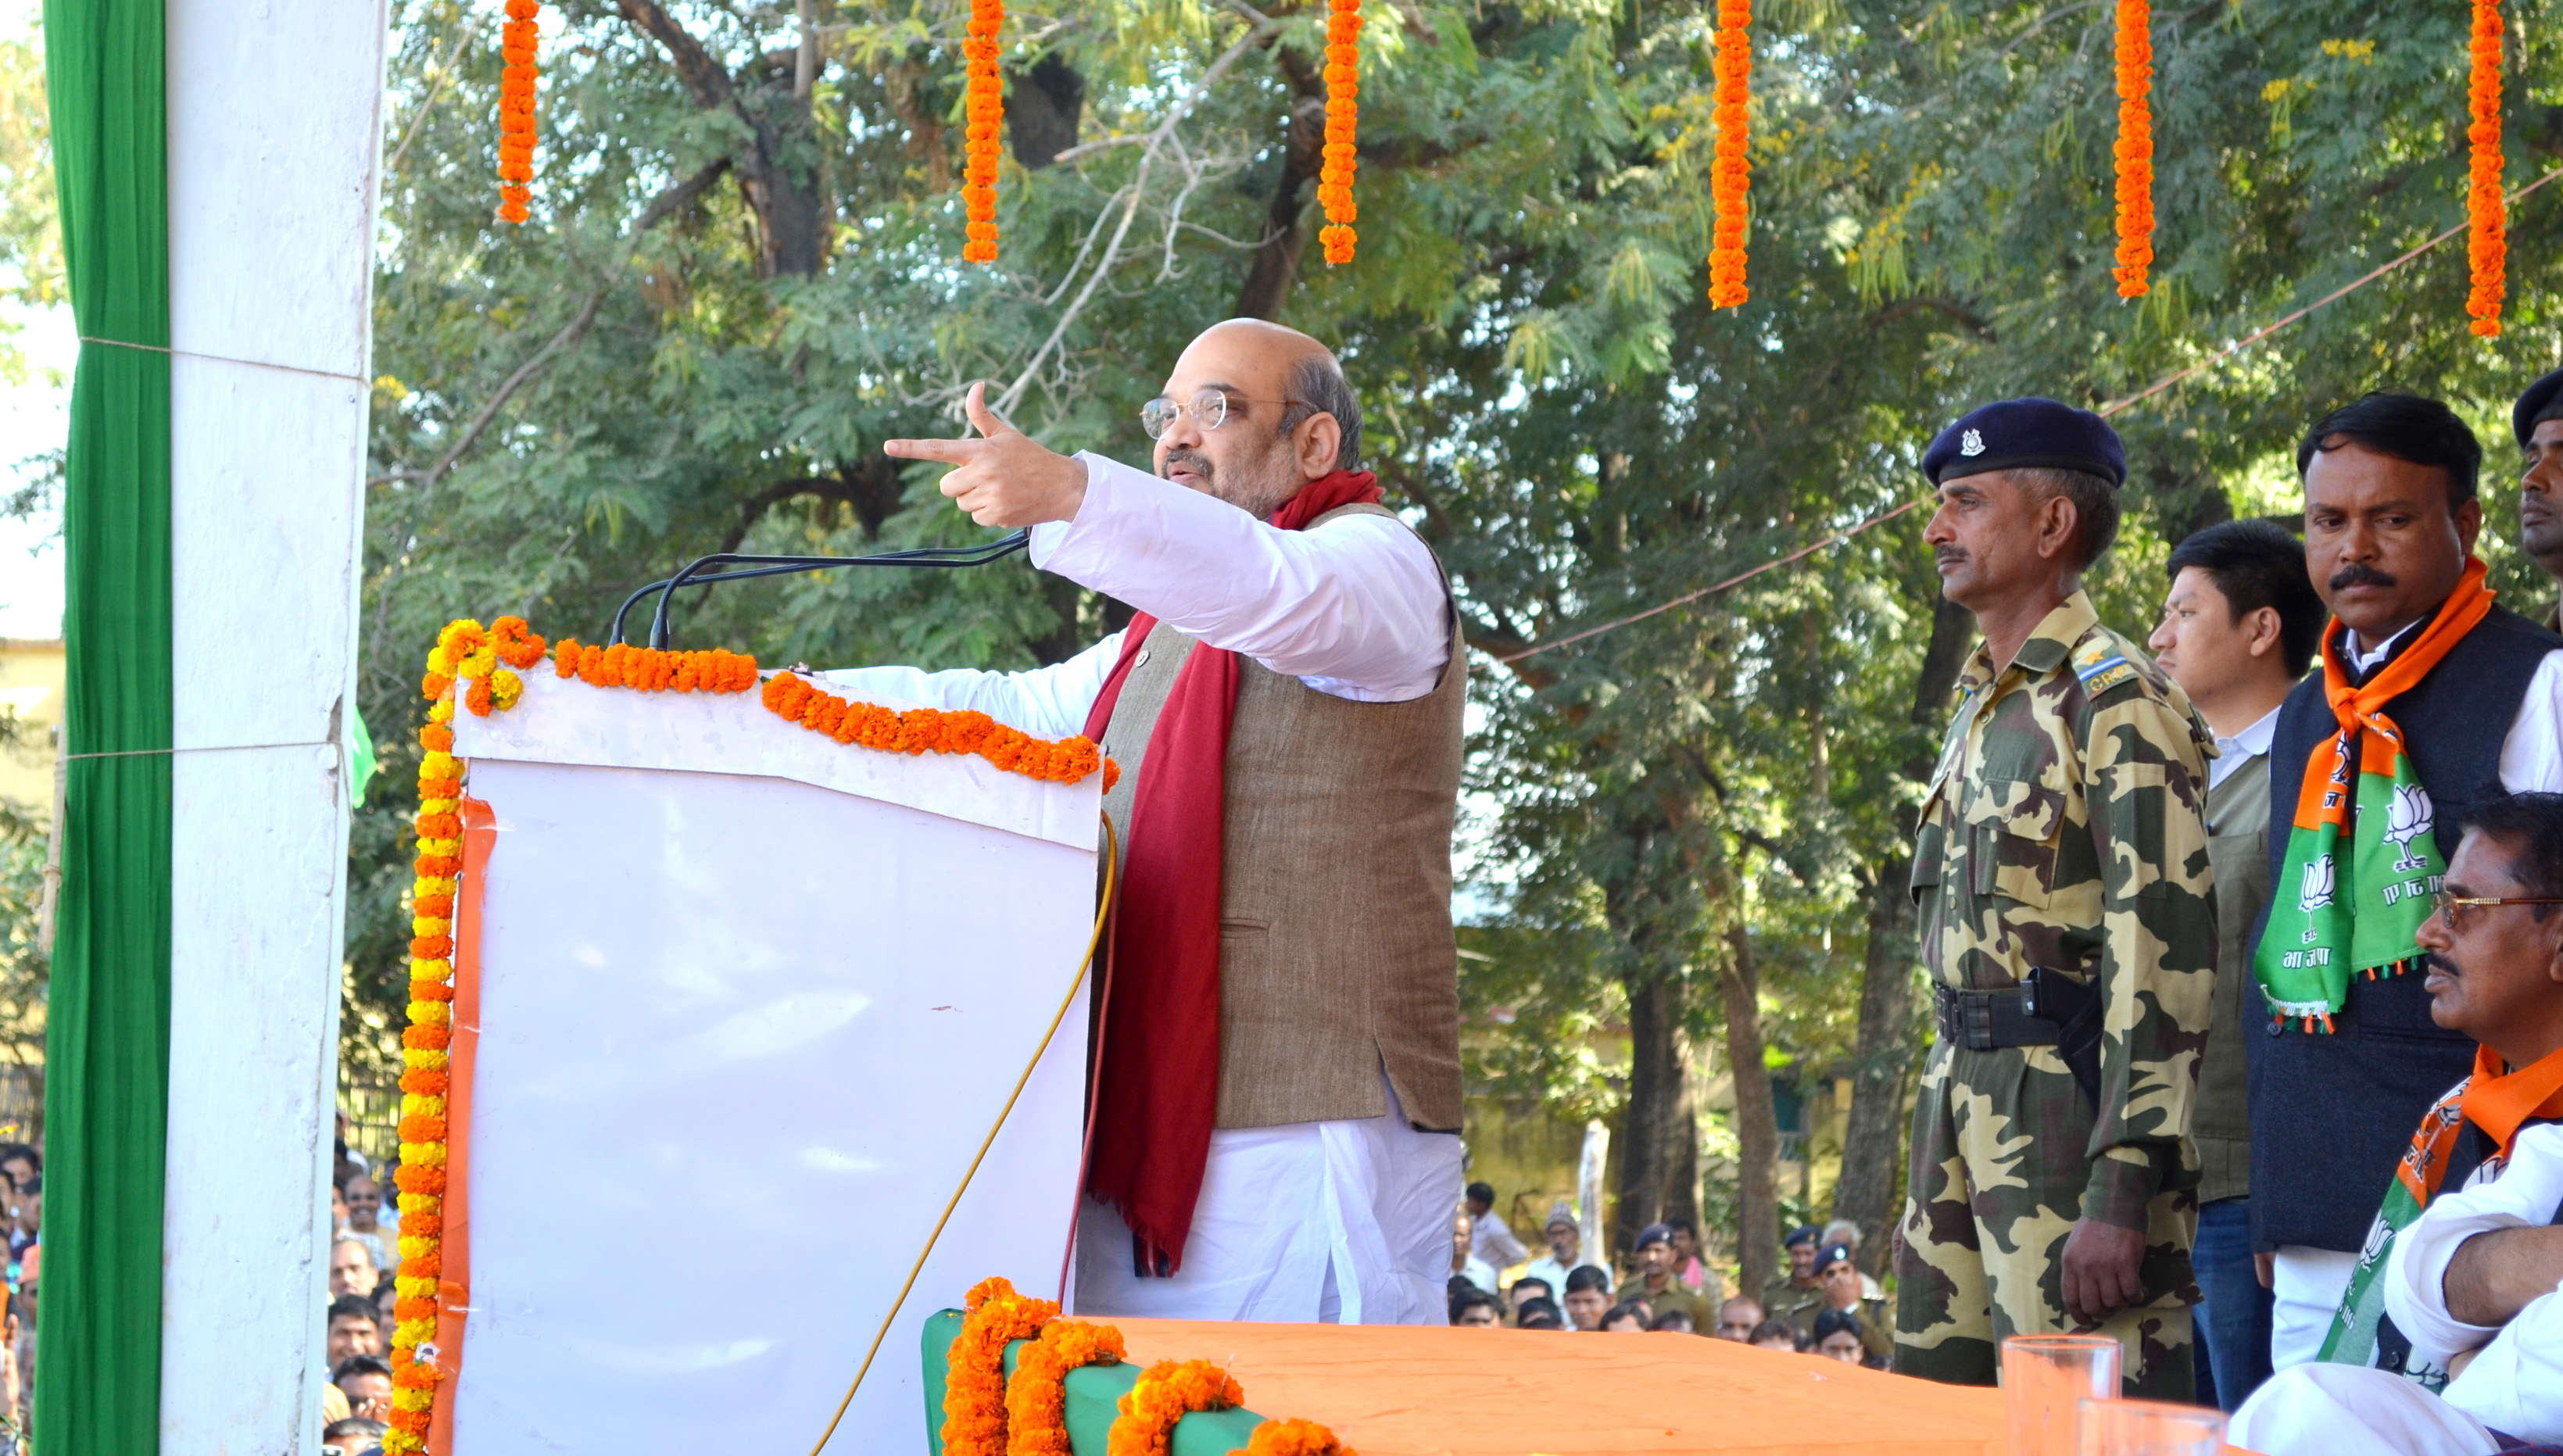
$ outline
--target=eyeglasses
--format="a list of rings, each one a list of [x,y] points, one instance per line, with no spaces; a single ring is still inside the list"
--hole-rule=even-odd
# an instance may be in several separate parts
[[[1189,414],[1200,429],[1206,432],[1217,430],[1225,422],[1232,404],[1272,404],[1317,408],[1309,402],[1295,399],[1259,400],[1213,388],[1205,388],[1197,393],[1187,405],[1163,396],[1143,404],[1139,415],[1143,430],[1151,440],[1160,439],[1181,415]]]
[[[2563,898],[2551,897],[2460,897],[2442,889],[2432,895],[2433,912],[2445,916],[2452,931],[2463,932],[2463,911],[2476,907],[2494,907],[2508,905],[2550,905],[2563,904]]]

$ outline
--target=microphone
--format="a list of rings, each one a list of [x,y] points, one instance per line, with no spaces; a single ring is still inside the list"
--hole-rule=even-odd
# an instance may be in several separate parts
[[[858,557],[782,556],[716,553],[695,558],[673,577],[642,586],[629,595],[613,617],[606,644],[623,643],[625,619],[636,603],[657,592],[647,646],[665,651],[670,639],[670,606],[679,589],[708,587],[722,582],[852,567],[897,567],[949,569],[987,565],[1028,548],[1029,530],[1018,530],[994,541],[967,547],[921,547]]]

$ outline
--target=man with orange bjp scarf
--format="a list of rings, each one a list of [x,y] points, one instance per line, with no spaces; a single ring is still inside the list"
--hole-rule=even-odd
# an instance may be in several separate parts
[[[1442,1324],[1453,1213],[1461,1194],[1457,965],[1450,916],[1450,845],[1462,756],[1466,668],[1447,583],[1430,549],[1388,509],[1360,458],[1361,412],[1334,356],[1307,335],[1257,320],[1229,320],[1193,340],[1140,420],[1154,444],[1154,474],[1091,454],[1064,457],[1012,429],[972,389],[967,414],[980,439],[887,442],[889,455],[956,464],[939,487],[982,525],[1031,526],[1033,563],[1138,610],[1128,629],[1054,666],[1016,673],[871,668],[831,675],[860,694],[982,712],[1035,736],[1093,738],[1123,770],[1103,807],[1119,835],[1121,874],[1100,991],[1091,1142],[1078,1226],[1076,1305],[1079,1314],[1298,1322]]]
[[[2274,1295],[2271,1365],[2278,1369],[2318,1358],[2360,1255],[2376,1198],[2406,1150],[2409,1128],[2473,1061],[2472,1041],[2433,1020],[2415,940],[2468,808],[2504,791],[2563,791],[2563,638],[2494,604],[2472,549],[2481,523],[2478,441],[2446,404],[2405,395],[2371,394],[2320,420],[2299,444],[2308,578],[2332,615],[2314,671],[2282,703],[2268,756],[2272,813],[2269,896],[2243,1010],[2249,1049],[2253,1237]]]
[[[2463,816],[2463,835],[2418,937],[2437,1025],[2474,1039],[2473,1070],[2429,1108],[2396,1170],[2320,1361],[2282,1370],[2237,1412],[2231,1436],[2238,1446],[2275,1456],[2478,1456],[2519,1444],[2563,1442],[2563,794],[2519,794],[2477,803]]]

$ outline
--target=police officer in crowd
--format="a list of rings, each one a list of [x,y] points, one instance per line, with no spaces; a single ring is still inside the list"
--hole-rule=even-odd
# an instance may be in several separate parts
[[[2193,1391],[2190,1261],[2198,1169],[2187,1140],[2198,1062],[2209,1029],[2218,940],[2204,810],[2211,735],[2185,697],[2129,639],[2101,626],[2078,581],[2115,535],[2124,449],[2099,417],[2040,398],[1987,405],[1935,439],[1922,461],[1940,501],[1926,532],[1947,598],[1972,611],[1984,639],[1959,681],[1964,692],[1922,808],[1912,879],[1941,1033],[1925,1065],[1912,1133],[1909,1190],[1898,1247],[1894,1368],[1944,1381],[1993,1384],[2000,1338],[2017,1333],[2106,1332],[2123,1342],[2126,1394],[2186,1400]]]

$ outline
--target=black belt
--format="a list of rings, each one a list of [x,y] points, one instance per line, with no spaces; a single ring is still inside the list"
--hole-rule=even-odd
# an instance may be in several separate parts
[[[1938,1031],[1942,1040],[1975,1051],[2012,1047],[2061,1045],[2061,1030],[2056,1022],[2030,1014],[2022,988],[1965,992],[1939,985],[1934,988]]]

